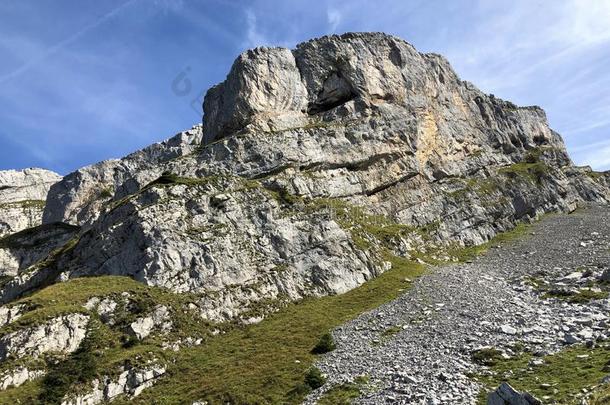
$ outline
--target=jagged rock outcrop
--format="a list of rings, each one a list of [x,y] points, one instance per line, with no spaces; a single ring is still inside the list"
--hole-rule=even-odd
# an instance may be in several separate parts
[[[154,329],[158,329],[162,331],[167,331],[172,328],[171,314],[169,310],[166,306],[160,305],[154,309],[150,315],[138,318],[129,325],[128,332],[140,340],[144,339],[150,335]]]
[[[0,337],[0,361],[5,361],[10,357],[19,359],[25,356],[29,356],[36,357],[42,354],[51,352],[70,353],[74,352],[79,346],[86,334],[89,317],[82,314],[70,314],[54,318],[42,324],[22,329],[8,333]]]
[[[0,237],[23,230],[30,227],[42,224],[42,215],[49,188],[61,179],[60,175],[50,171],[36,168],[31,168],[18,171],[14,170],[0,171]]]
[[[385,34],[365,33],[320,38],[298,45],[296,49],[262,48],[245,52],[236,60],[226,80],[209,91],[204,101],[204,125],[117,161],[108,161],[74,172],[51,189],[43,220],[86,224],[75,243],[50,264],[18,275],[4,286],[1,295],[4,303],[42,284],[74,277],[106,274],[131,276],[148,284],[201,294],[200,310],[208,319],[223,320],[241,316],[256,319],[260,314],[257,302],[345,292],[390,267],[379,253],[382,245],[403,256],[423,247],[423,238],[439,244],[478,244],[515,225],[549,211],[571,211],[582,201],[609,201],[608,175],[572,166],[561,137],[549,128],[544,111],[538,107],[520,107],[479,91],[475,86],[459,79],[443,56],[419,53],[407,42]],[[374,235],[377,228],[391,227],[397,234]]]
[[[10,235],[0,239],[0,277],[7,278],[15,276],[21,271],[48,257],[53,250],[60,248],[66,244],[78,231],[78,227],[60,223],[53,223],[55,224],[42,225],[24,230]]]
[[[180,133],[162,142],[154,144],[120,159],[108,160],[82,168],[66,176],[58,183],[51,188],[44,211],[43,223],[63,222],[75,225],[82,225],[95,219],[105,204],[113,198],[121,198],[126,195],[135,192],[147,183],[160,176],[163,170],[163,164],[194,152],[200,144],[202,135],[201,130],[201,125],[196,125],[191,129]]]
[[[101,379],[95,379],[92,383],[94,389],[84,394],[75,395],[63,401],[60,405],[93,405],[105,402],[111,402],[122,394],[132,398],[138,396],[143,390],[152,386],[166,371],[166,367],[156,364],[150,364],[145,367],[139,368],[130,368],[121,372],[118,377],[112,377],[108,376]]]
[[[18,367],[14,369],[6,371],[0,374],[0,391],[5,390],[10,387],[17,387],[23,384],[28,381],[41,377],[45,374],[45,370],[31,370],[26,367]]]

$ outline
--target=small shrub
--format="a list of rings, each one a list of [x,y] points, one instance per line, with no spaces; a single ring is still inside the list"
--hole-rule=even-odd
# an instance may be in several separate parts
[[[327,353],[336,349],[336,346],[333,338],[331,334],[327,332],[321,336],[318,342],[312,350],[311,352],[314,354],[322,354]]]
[[[313,366],[307,373],[305,377],[305,384],[311,388],[311,389],[315,389],[319,388],[325,384],[326,380],[319,369]]]
[[[101,199],[102,198],[105,199],[113,197],[113,193],[111,189],[107,188],[105,188],[101,190],[99,195]]]
[[[472,359],[475,363],[487,366],[493,366],[497,364],[498,360],[500,360],[502,352],[497,349],[493,348],[484,348],[474,352],[472,355]]]
[[[540,161],[542,154],[542,150],[538,148],[534,149],[532,149],[527,152],[523,160],[527,163],[531,163],[531,164],[540,162]]]
[[[93,333],[93,336],[87,336],[82,342],[78,350],[62,361],[53,364],[49,364],[49,370],[42,382],[42,389],[39,396],[40,403],[49,404],[60,404],[65,396],[73,385],[77,383],[84,383],[93,379],[97,374],[97,359],[94,353],[95,347],[94,341],[95,337]]]

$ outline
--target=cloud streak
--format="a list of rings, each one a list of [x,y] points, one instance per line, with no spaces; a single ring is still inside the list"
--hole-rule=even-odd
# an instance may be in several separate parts
[[[29,69],[39,64],[52,55],[60,51],[68,45],[74,42],[87,32],[94,29],[119,13],[137,0],[127,0],[126,2],[108,12],[82,28],[73,34],[41,52],[36,56],[16,69],[0,77],[0,84],[1,84],[18,76]]]

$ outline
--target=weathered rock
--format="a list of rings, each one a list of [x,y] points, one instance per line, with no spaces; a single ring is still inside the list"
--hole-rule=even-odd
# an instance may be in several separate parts
[[[0,327],[7,325],[16,320],[20,318],[23,314],[25,306],[21,304],[10,306],[0,306]]]
[[[121,159],[109,160],[85,167],[67,175],[58,183],[51,187],[43,215],[43,223],[62,222],[77,225],[82,225],[95,219],[103,208],[105,204],[114,198],[119,199],[126,195],[134,192],[147,183],[160,176],[163,171],[162,164],[194,152],[200,143],[201,139],[201,126],[197,125],[190,130],[184,131],[165,141],[148,146]]]
[[[46,258],[52,251],[61,247],[67,243],[74,236],[80,228],[60,223],[53,223],[55,224],[41,225],[12,234],[0,240],[0,277],[11,277],[15,276],[32,265]]]
[[[79,346],[86,334],[89,317],[82,314],[70,314],[54,318],[42,324],[26,328],[6,334],[0,338],[0,360],[5,362],[9,357],[20,358],[27,356],[36,357],[41,354],[51,352],[70,353],[75,351]]]
[[[500,385],[498,389],[489,395],[487,401],[487,405],[542,405],[541,401],[537,399],[527,392],[521,393],[517,391],[507,383],[505,382]]]
[[[134,336],[139,340],[141,340],[149,336],[155,328],[161,331],[168,331],[172,326],[171,315],[169,309],[166,307],[161,305],[156,307],[150,315],[145,317],[141,317],[137,319],[129,325],[128,332]]]
[[[17,387],[23,384],[28,381],[38,378],[46,374],[45,370],[31,370],[25,367],[18,367],[18,368],[11,370],[6,371],[0,374],[0,390],[5,390],[10,387]]]
[[[90,310],[95,310],[99,315],[102,322],[112,324],[114,323],[114,319],[115,311],[118,307],[118,303],[113,299],[108,297],[101,299],[98,297],[93,297],[85,303],[84,307]]]
[[[142,368],[130,368],[121,372],[118,377],[112,377],[108,376],[101,379],[95,379],[92,383],[93,389],[84,394],[70,395],[60,405],[93,405],[105,402],[110,402],[120,395],[126,395],[132,398],[137,396],[144,390],[152,386],[159,378],[165,374],[166,369],[163,365],[153,364]]]
[[[12,170],[0,171],[0,237],[31,227],[42,224],[42,214],[49,188],[55,183],[62,179],[60,175],[47,170],[31,168],[18,171]]]

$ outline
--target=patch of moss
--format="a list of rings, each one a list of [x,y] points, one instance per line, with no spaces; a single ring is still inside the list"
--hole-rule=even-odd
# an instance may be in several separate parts
[[[112,190],[109,188],[104,188],[100,191],[99,196],[99,197],[103,199],[112,198],[114,194]]]
[[[530,163],[522,162],[498,169],[498,172],[513,178],[523,178],[535,183],[539,183],[546,177],[547,177],[550,171],[549,167],[544,162]]]
[[[608,298],[609,294],[607,291],[595,291],[588,289],[581,289],[575,294],[550,291],[545,293],[541,298],[556,298],[564,300],[573,303],[580,304],[587,303],[593,300],[597,300],[604,299]]]
[[[386,339],[390,338],[400,332],[403,329],[399,326],[393,326],[386,329],[381,333],[381,337]]]
[[[57,236],[53,235],[46,238],[37,238],[37,235],[53,231],[58,229],[62,229],[68,232],[75,232],[79,230],[80,227],[62,223],[55,223],[51,224],[45,224],[23,230],[19,232],[11,234],[0,239],[0,248],[15,248],[36,246],[47,242]],[[36,240],[36,243],[32,244],[32,240]]]
[[[493,366],[497,364],[502,358],[502,352],[495,348],[483,348],[474,352],[471,357],[475,363],[487,366]]]
[[[318,199],[309,202],[305,209],[307,213],[323,213],[334,219],[341,227],[350,233],[356,246],[362,250],[368,250],[378,244],[387,248],[393,248],[400,239],[409,236],[409,234],[415,234],[422,235],[424,232],[416,227],[400,224],[382,215],[373,215],[366,212],[363,208],[349,204],[339,199]]]
[[[361,396],[368,381],[368,377],[357,377],[354,382],[342,384],[335,386],[330,389],[319,399],[318,404],[321,405],[349,405],[356,399]]]
[[[605,367],[610,361],[610,349],[606,343],[595,348],[590,349],[584,346],[573,346],[555,354],[544,357],[542,365],[531,365],[530,361],[533,356],[529,353],[522,353],[510,359],[497,359],[490,368],[491,374],[480,375],[476,378],[486,387],[481,394],[479,403],[484,404],[487,394],[499,386],[501,382],[506,381],[516,389],[522,391],[527,391],[543,400],[543,403],[579,404],[583,389],[589,390],[598,385],[602,378],[606,376],[608,371]]]
[[[0,209],[21,208],[25,209],[26,208],[33,208],[43,210],[47,202],[43,200],[25,200],[21,201],[0,204]]]
[[[326,378],[322,374],[320,370],[316,367],[311,367],[305,376],[304,381],[306,385],[312,389],[316,389],[320,387],[326,383]]]
[[[195,178],[185,177],[179,176],[170,172],[164,172],[159,178],[149,183],[146,187],[150,187],[162,185],[175,185],[179,184],[191,186],[203,184],[207,183],[210,180],[207,178]]]

